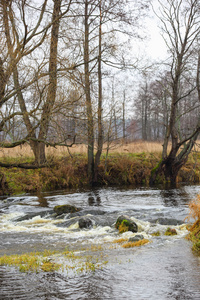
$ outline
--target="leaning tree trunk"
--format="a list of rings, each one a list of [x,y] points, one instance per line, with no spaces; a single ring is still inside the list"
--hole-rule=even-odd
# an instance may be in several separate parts
[[[197,124],[196,130],[193,132],[191,136],[186,139],[186,140],[179,143],[178,143],[176,148],[171,150],[169,154],[163,159],[159,162],[157,166],[152,170],[150,180],[150,185],[154,185],[155,184],[158,177],[159,176],[164,176],[166,182],[170,182],[171,186],[176,184],[178,174],[183,165],[187,162],[188,158],[188,157],[198,138],[200,130],[200,117],[199,115],[199,120]]]

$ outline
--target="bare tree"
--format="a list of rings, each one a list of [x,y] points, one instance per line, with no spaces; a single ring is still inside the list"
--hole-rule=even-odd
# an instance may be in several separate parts
[[[175,184],[178,172],[188,159],[188,156],[191,151],[198,136],[200,128],[200,116],[194,128],[191,128],[190,133],[186,136],[182,137],[180,133],[180,122],[179,107],[181,107],[183,102],[186,97],[190,97],[195,92],[195,89],[199,96],[199,57],[197,49],[199,48],[198,41],[200,29],[199,1],[195,0],[181,1],[183,0],[167,0],[166,5],[159,1],[161,8],[161,12],[160,19],[163,25],[163,29],[165,40],[169,50],[171,60],[169,65],[170,69],[170,83],[167,91],[170,96],[171,100],[169,119],[166,129],[166,133],[163,146],[162,159],[156,168],[152,172],[151,183],[155,183],[157,175],[163,172],[166,180]],[[187,77],[187,90],[181,88],[183,82]]]
[[[103,133],[102,114],[102,106],[103,102],[102,89],[102,60],[102,11],[102,2],[103,1],[99,0],[99,31],[98,50],[98,134],[97,147],[97,151],[95,156],[94,173],[94,181],[97,182],[98,176],[98,168],[103,147]]]
[[[7,75],[1,63],[1,87],[3,98],[0,99],[1,105],[16,95],[18,100],[20,111],[16,111],[4,118],[0,124],[1,131],[7,122],[17,116],[22,116],[27,132],[26,136],[21,139],[12,143],[2,144],[3,147],[14,147],[25,142],[29,142],[35,157],[35,163],[38,165],[44,164],[46,160],[45,153],[45,144],[50,144],[47,140],[47,136],[52,110],[56,99],[57,79],[57,65],[58,37],[60,20],[69,10],[71,1],[68,2],[61,12],[62,0],[55,0],[53,4],[52,15],[51,21],[44,20],[45,12],[47,20],[46,5],[48,0],[44,0],[42,6],[36,10],[40,12],[34,26],[28,20],[28,13],[32,12],[36,9],[29,5],[29,1],[20,1],[16,3],[12,1],[1,1],[2,18],[3,28],[5,33],[5,37],[7,50],[7,56],[4,58],[7,65]],[[37,56],[40,52],[40,46],[44,46],[44,42],[48,37],[49,28],[51,31],[50,36],[49,65],[49,69],[45,70],[46,62],[37,60],[35,64],[38,65],[38,70],[34,71],[32,79],[28,74],[31,66],[25,67],[23,58],[30,61],[34,70],[34,65],[33,54]],[[38,88],[40,97],[31,110],[31,102],[26,100],[28,95],[26,92],[27,87],[32,87],[35,83]],[[12,74],[14,89],[5,96],[5,83],[7,84]],[[39,92],[39,78],[49,78],[49,82],[43,82],[44,87]],[[17,6],[21,17],[21,23],[17,24],[15,15]],[[24,69],[26,69],[28,79],[26,83],[22,81]],[[45,88],[47,91],[47,96],[44,92]]]
[[[93,0],[82,0],[78,9],[79,14],[83,17],[84,28],[81,28],[81,24],[80,22],[79,37],[81,32],[83,39],[83,50],[80,46],[79,54],[83,52],[84,66],[84,71],[81,66],[77,71],[78,75],[75,79],[80,76],[79,82],[85,93],[87,118],[88,142],[88,174],[91,183],[97,182],[98,172],[98,167],[101,155],[103,143],[103,129],[102,125],[103,113],[103,108],[102,78],[106,70],[107,74],[110,67],[119,69],[118,70],[126,68],[126,56],[124,53],[116,54],[118,46],[114,36],[127,35],[132,38],[133,34],[133,28],[135,28],[141,6],[140,0],[137,4],[133,13],[132,9],[128,10],[129,2],[116,0],[115,1]],[[95,139],[94,128],[97,128],[97,151],[95,156],[94,154],[95,144],[96,140]],[[98,94],[94,91],[98,89]],[[94,101],[96,97],[99,101]]]
[[[47,96],[46,102],[44,104],[42,111],[40,125],[40,129],[38,137],[38,141],[36,141],[37,145],[34,149],[35,156],[38,164],[45,163],[46,159],[45,154],[45,142],[40,142],[46,140],[48,131],[51,114],[56,99],[57,81],[57,66],[58,44],[58,38],[60,19],[61,10],[61,6],[62,0],[54,0],[54,4],[52,18],[52,22],[51,35],[50,46],[49,69],[49,80]]]

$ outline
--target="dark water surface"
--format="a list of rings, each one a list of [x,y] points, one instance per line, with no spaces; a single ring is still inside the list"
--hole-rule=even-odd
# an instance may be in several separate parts
[[[56,299],[150,299],[200,299],[200,260],[192,252],[190,243],[184,238],[187,233],[185,225],[179,225],[184,223],[185,218],[188,214],[188,202],[193,199],[199,192],[200,186],[183,186],[178,189],[151,189],[144,188],[132,189],[104,188],[92,190],[49,193],[38,195],[24,195],[0,200],[0,255],[22,253],[47,249],[63,251],[66,247],[78,251],[84,256],[83,247],[101,247],[100,251],[95,254],[108,262],[95,272],[69,273],[62,270],[57,272],[21,273],[15,267],[0,266],[0,300],[9,299],[47,299],[51,300]],[[139,233],[152,242],[142,247],[124,249],[120,245],[113,247],[113,241],[120,236],[113,225],[120,214],[125,214],[133,218],[139,226]],[[54,205],[70,204],[75,205],[87,211],[101,211],[102,215],[89,215],[93,222],[93,228],[80,230],[77,224],[78,217],[73,220],[69,214],[62,219],[54,218],[51,213]],[[166,237],[164,233],[168,226],[176,228],[178,236]],[[160,230],[161,236],[153,238],[152,233]],[[135,235],[129,232],[121,235],[126,238]],[[70,221],[70,226],[66,225]]]

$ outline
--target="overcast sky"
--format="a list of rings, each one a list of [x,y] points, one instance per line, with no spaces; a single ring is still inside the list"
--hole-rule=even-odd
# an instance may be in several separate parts
[[[149,35],[149,40],[147,39],[144,44],[144,48],[147,53],[148,51],[148,56],[149,56],[153,59],[162,59],[166,57],[167,55],[167,49],[164,41],[162,37],[160,27],[159,29],[159,24],[160,22],[158,18],[153,11],[151,7],[148,15],[150,16],[146,18],[146,31]],[[157,0],[153,0],[152,2],[154,8],[159,15],[159,5]]]

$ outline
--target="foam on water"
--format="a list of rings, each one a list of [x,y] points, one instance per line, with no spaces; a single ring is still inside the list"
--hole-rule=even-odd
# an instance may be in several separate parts
[[[109,262],[102,270],[82,275],[75,274],[71,271],[61,270],[52,274],[20,274],[14,268],[0,267],[0,280],[5,283],[0,291],[0,299],[68,299],[119,299],[119,297],[126,299],[200,299],[199,261],[193,256],[189,242],[183,238],[188,232],[185,224],[174,226],[165,223],[169,220],[175,224],[182,222],[188,214],[187,203],[198,189],[188,187],[176,191],[141,189],[129,190],[106,188],[94,192],[88,191],[71,194],[50,196],[44,195],[44,203],[40,203],[39,198],[26,196],[15,200],[11,199],[1,205],[0,214],[0,253],[5,254],[19,254],[33,251],[54,250],[61,255],[47,258],[62,264],[74,267],[75,263],[66,260],[62,253],[67,249],[76,253],[82,258],[92,263],[96,259]],[[68,203],[86,210],[102,210],[106,213],[102,215],[87,215],[93,221],[93,228],[80,229],[78,223],[79,218],[72,220],[68,214],[64,219],[55,219],[51,213],[45,217],[43,211],[52,212],[55,205]],[[138,233],[127,232],[120,234],[114,225],[118,216],[123,214],[127,215],[138,224]],[[139,234],[151,242],[144,246],[126,249],[122,247],[124,242],[120,243],[116,240],[126,240]],[[168,236],[164,235],[168,227],[176,229],[178,235]],[[152,233],[160,231],[160,236],[152,236]],[[31,219],[24,220],[19,221],[23,216]],[[163,225],[159,224],[159,220],[164,220]],[[91,203],[91,194],[94,201]],[[65,224],[70,224],[67,228]]]
[[[77,221],[68,227],[61,227],[55,226],[64,221],[61,219],[52,219],[39,216],[36,216],[28,220],[25,220],[20,222],[16,222],[15,219],[25,214],[17,212],[14,213],[4,214],[0,216],[0,232],[15,232],[17,233],[22,232],[50,234],[52,235],[52,240],[54,235],[62,235],[63,239],[71,239],[75,241],[80,239],[85,241],[83,242],[98,243],[113,242],[117,238],[130,239],[128,238],[133,237],[139,233],[147,239],[152,239],[151,233],[158,231],[163,235],[169,226],[165,225],[156,224],[152,225],[150,222],[141,220],[131,217],[131,218],[138,226],[138,233],[126,232],[119,235],[117,230],[112,226],[94,226],[89,229],[84,229],[80,230],[79,226]],[[174,238],[179,238],[184,236],[188,233],[186,225],[180,225],[178,226],[170,226],[176,229],[178,235]],[[48,240],[50,237],[48,234]]]

